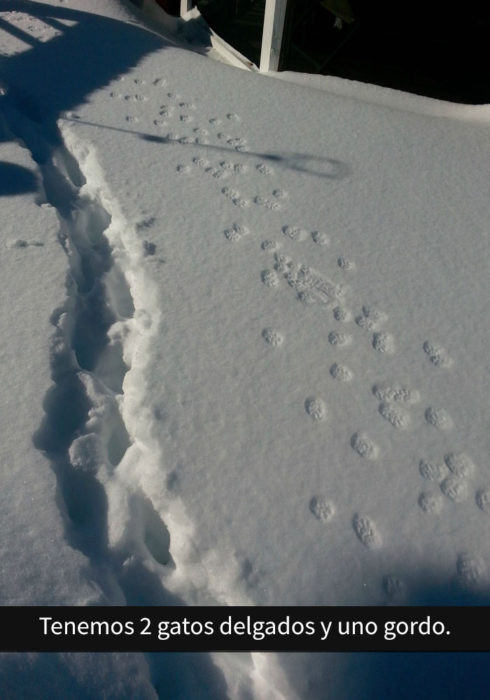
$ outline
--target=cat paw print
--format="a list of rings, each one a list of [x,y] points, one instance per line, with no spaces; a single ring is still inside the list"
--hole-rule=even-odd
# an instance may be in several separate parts
[[[334,504],[324,496],[319,495],[312,498],[309,505],[309,508],[312,514],[320,521],[324,523],[331,521],[335,514],[336,510]]]
[[[244,236],[248,235],[249,231],[247,227],[244,226],[237,223],[234,223],[232,226],[224,231],[224,235],[226,239],[230,242],[235,243],[242,239]]]
[[[366,516],[355,514],[353,520],[353,529],[360,542],[368,549],[379,549],[383,543],[381,535],[378,530],[376,525],[372,519]]]
[[[280,347],[283,343],[284,339],[282,334],[278,330],[271,328],[267,328],[262,331],[262,336],[266,343],[272,347],[276,348]]]
[[[423,350],[434,367],[443,368],[449,368],[453,363],[446,349],[439,345],[428,340],[423,343]]]
[[[375,442],[364,432],[360,432],[354,434],[351,438],[350,444],[354,451],[361,457],[370,461],[373,461],[377,459],[379,454],[379,449]]]
[[[306,412],[314,422],[318,422],[326,420],[327,415],[327,408],[325,403],[322,399],[315,397],[309,397],[305,402],[305,408]]]
[[[374,307],[365,304],[362,308],[362,313],[356,317],[355,321],[358,326],[364,330],[371,332],[379,329],[379,328],[388,318],[386,314]]]

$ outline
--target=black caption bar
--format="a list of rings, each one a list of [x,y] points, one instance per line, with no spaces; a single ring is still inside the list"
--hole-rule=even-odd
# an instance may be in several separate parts
[[[490,607],[199,607],[0,607],[0,651],[280,651],[336,651],[490,651],[490,637],[476,632],[490,627]]]

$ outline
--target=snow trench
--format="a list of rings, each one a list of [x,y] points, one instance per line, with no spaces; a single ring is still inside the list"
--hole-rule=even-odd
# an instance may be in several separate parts
[[[158,333],[160,318],[156,288],[144,270],[145,257],[151,253],[122,215],[116,200],[108,191],[94,152],[68,130],[62,135],[55,126],[40,123],[12,100],[6,111],[9,128],[20,145],[28,149],[40,168],[44,206],[54,207],[60,223],[58,239],[67,256],[66,297],[50,318],[54,327],[50,361],[53,384],[43,399],[44,418],[32,442],[48,456],[57,479],[59,508],[62,514],[68,543],[86,556],[88,563],[87,575],[100,595],[93,604],[120,605],[144,605],[229,604],[235,602],[232,590],[213,590],[212,576],[201,575],[193,582],[192,572],[203,568],[192,542],[193,527],[180,500],[168,501],[162,451],[151,432],[156,419],[145,402],[146,370],[153,336]],[[285,688],[284,677],[272,656],[259,654],[225,655],[178,655],[146,654],[157,696],[167,696],[169,678],[187,694],[199,688],[200,697],[254,697],[275,698],[292,697]]]

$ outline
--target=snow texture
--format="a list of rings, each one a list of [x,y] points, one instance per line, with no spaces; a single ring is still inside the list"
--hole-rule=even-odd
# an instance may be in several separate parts
[[[131,5],[115,0],[19,0],[14,4],[0,0],[0,203],[2,208],[0,338],[1,604],[359,605],[403,603],[488,603],[490,482],[488,438],[490,379],[488,188],[490,133],[489,107],[458,106],[338,79],[288,75],[279,80],[211,60],[202,27],[194,16],[164,31]],[[445,697],[485,697],[482,656],[465,655],[456,663],[442,656],[218,654],[2,655],[2,697],[274,698]]]

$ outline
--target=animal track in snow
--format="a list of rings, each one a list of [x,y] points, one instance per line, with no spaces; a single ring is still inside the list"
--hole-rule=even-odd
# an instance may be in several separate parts
[[[457,503],[465,501],[468,497],[468,486],[466,481],[452,474],[451,474],[442,481],[440,485],[441,490],[444,495],[451,500]]]
[[[345,271],[350,271],[355,270],[356,266],[354,262],[342,256],[340,256],[337,261],[338,267]]]
[[[240,208],[245,208],[249,205],[248,201],[241,197],[239,191],[226,187],[222,188],[222,193],[236,206]]]
[[[256,166],[256,170],[261,174],[263,175],[270,176],[274,174],[274,169],[269,166],[263,163],[261,163]]]
[[[304,229],[295,226],[285,225],[282,229],[282,233],[287,237],[296,242],[303,241],[307,237],[307,233]]]
[[[268,344],[273,347],[279,347],[283,342],[283,338],[282,334],[278,331],[271,328],[267,328],[262,331],[262,336],[266,342]]]
[[[418,392],[410,389],[407,386],[399,384],[393,384],[381,383],[375,385],[373,388],[373,394],[381,401],[400,403],[414,403],[419,400],[419,396]]]
[[[125,118],[128,123],[137,123],[139,122],[139,118],[137,116],[131,115],[126,115],[126,117]]]
[[[184,123],[188,123],[192,121],[193,121],[193,117],[191,115],[185,114],[180,114],[179,116],[179,120]]]
[[[373,461],[377,459],[379,453],[379,449],[372,439],[368,437],[366,433],[360,432],[362,433],[355,433],[351,438],[350,445],[359,456],[368,460]]]
[[[484,512],[490,515],[490,489],[482,488],[477,491],[475,500],[478,507]]]
[[[315,496],[310,500],[309,508],[313,515],[319,520],[325,523],[331,520],[335,513],[335,507],[333,503],[324,496]]]
[[[278,287],[279,283],[279,278],[274,270],[267,269],[262,271],[261,275],[262,281],[267,287],[274,288]]]
[[[261,246],[262,250],[269,252],[273,252],[279,248],[278,242],[274,240],[267,239],[262,242]]]
[[[231,242],[236,242],[249,233],[248,228],[244,226],[237,223],[234,223],[229,229],[224,230],[224,235],[227,240]]]
[[[213,125],[214,126],[218,126],[223,122],[218,118],[214,117],[209,119],[209,123]]]
[[[207,129],[200,127],[196,127],[191,131],[198,136],[205,136],[209,135],[209,131]]]
[[[226,116],[227,119],[231,121],[235,121],[237,122],[241,121],[241,119],[238,114],[234,113],[228,113]]]
[[[445,455],[444,460],[450,471],[456,476],[460,478],[466,478],[472,476],[476,468],[471,459],[464,453],[452,453]]]
[[[327,414],[327,410],[325,402],[322,399],[314,397],[309,397],[305,402],[305,408],[308,415],[316,422],[325,420]]]
[[[336,346],[345,346],[349,345],[352,341],[352,337],[339,331],[333,330],[328,335],[328,340],[331,345]]]
[[[382,580],[382,588],[387,597],[391,599],[401,599],[406,597],[406,584],[398,577],[390,574],[384,576]]]
[[[193,163],[204,169],[206,169],[211,164],[207,160],[201,157],[194,157],[193,159]]]
[[[182,164],[180,164],[176,166],[176,171],[181,174],[187,174],[191,172],[191,167],[188,165]]]
[[[353,528],[358,538],[363,545],[369,549],[379,549],[382,545],[382,539],[380,533],[379,533],[375,524],[369,517],[355,514],[353,520]]]
[[[419,495],[418,503],[421,509],[425,512],[431,514],[438,514],[441,510],[443,505],[443,501],[441,496],[436,493],[427,491],[423,492]]]
[[[231,146],[237,150],[242,150],[242,151],[246,148],[247,142],[243,139],[239,137],[230,137],[228,138],[227,139],[227,144]]]
[[[287,256],[275,254],[275,269],[284,275],[289,285],[296,291],[299,298],[306,303],[319,302],[323,304],[330,305],[339,299],[343,293],[342,287],[331,282],[322,276],[307,265],[297,265]]]
[[[229,176],[230,173],[226,169],[210,167],[206,168],[205,172],[212,175],[213,177],[217,179],[221,179]]]
[[[446,431],[450,430],[453,426],[453,422],[447,411],[441,408],[437,409],[432,407],[428,407],[425,412],[425,418],[427,423],[441,430]]]
[[[344,365],[338,363],[334,363],[330,369],[330,373],[332,377],[338,381],[343,382],[347,382],[351,381],[353,377],[353,373],[349,368]]]
[[[351,317],[351,315],[349,311],[343,307],[339,306],[338,306],[333,309],[333,316],[336,321],[341,322],[346,322],[350,321]]]
[[[276,189],[272,192],[272,196],[277,199],[282,200],[287,198],[289,194],[285,191],[281,189]]]
[[[429,341],[425,341],[423,345],[423,349],[430,361],[435,367],[446,368],[450,367],[452,364],[452,360],[449,356],[446,350],[441,346],[434,344]]]
[[[464,552],[457,557],[456,567],[457,575],[460,582],[464,587],[472,588],[480,584],[486,573],[486,568],[484,560],[479,556],[466,552]]]
[[[265,208],[270,210],[277,211],[281,208],[278,202],[272,199],[264,198],[258,195],[254,197],[254,203]]]
[[[146,96],[137,94],[130,94],[128,95],[124,95],[124,100],[130,102],[141,102],[148,101],[148,99]]]
[[[433,462],[429,462],[422,459],[419,463],[419,471],[422,477],[427,480],[439,483],[447,476],[447,466],[443,463]]]
[[[356,317],[356,324],[364,330],[372,332],[379,329],[379,328],[388,318],[386,314],[373,307],[366,305],[362,306],[362,314]],[[381,333],[376,335],[382,335]]]
[[[389,355],[394,354],[395,350],[395,345],[393,336],[391,334],[384,332],[373,333],[372,344],[373,348],[379,352],[385,354]]]
[[[379,407],[379,413],[384,418],[393,426],[399,429],[407,429],[410,423],[410,417],[408,413],[402,409],[390,403],[382,402]]]
[[[323,232],[317,231],[313,231],[311,234],[312,240],[317,244],[323,246],[327,246],[330,244],[330,240],[327,234]]]

